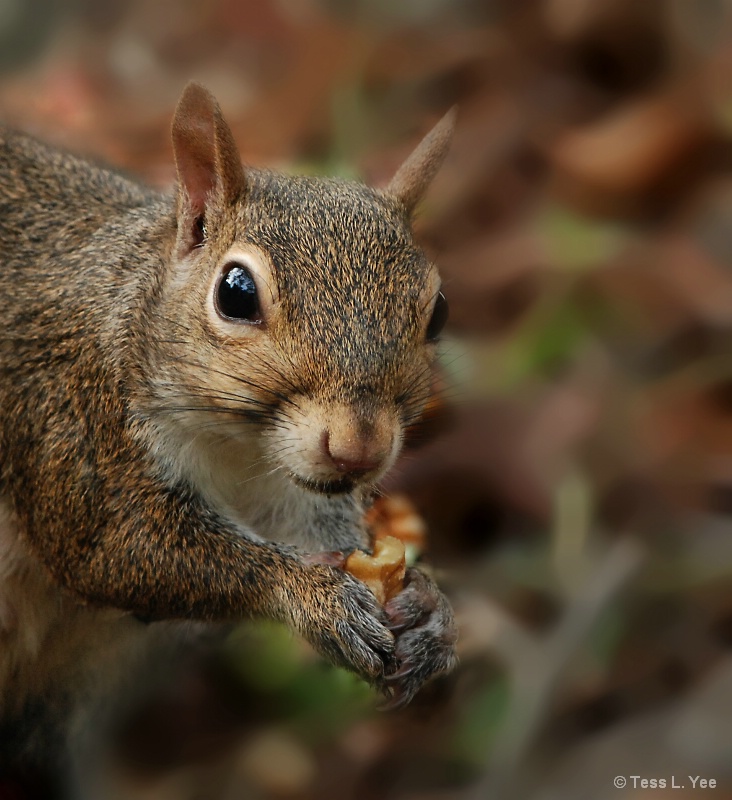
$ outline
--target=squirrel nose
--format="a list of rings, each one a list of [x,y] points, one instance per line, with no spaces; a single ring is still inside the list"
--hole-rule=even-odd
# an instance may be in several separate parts
[[[324,430],[321,437],[321,450],[337,471],[352,477],[360,477],[379,468],[385,460],[387,454],[380,445],[367,435],[353,437],[340,442],[332,442],[329,430]]]

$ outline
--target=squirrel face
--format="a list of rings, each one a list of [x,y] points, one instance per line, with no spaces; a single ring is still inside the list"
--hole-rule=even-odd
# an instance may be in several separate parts
[[[225,368],[246,374],[249,364],[258,363],[258,401],[271,408],[271,424],[267,426],[268,450],[293,479],[310,488],[331,492],[350,489],[355,480],[376,480],[392,463],[399,450],[404,426],[419,414],[428,396],[435,337],[434,327],[427,333],[440,290],[437,272],[413,242],[406,218],[395,202],[359,184],[249,172],[248,198],[238,211],[234,244],[225,252],[209,282],[207,316],[210,337],[218,337]],[[238,320],[233,296],[239,297],[240,312],[249,318]],[[239,281],[238,290],[228,284]]]
[[[391,466],[399,451],[405,427],[419,416],[429,394],[435,344],[447,314],[436,269],[412,240],[409,213],[425,187],[421,185],[436,170],[434,148],[418,157],[421,174],[409,160],[395,177],[397,191],[380,192],[356,183],[283,175],[242,169],[229,131],[211,95],[193,84],[182,97],[173,130],[179,177],[178,236],[173,258],[178,262],[171,288],[180,320],[204,349],[194,361],[180,356],[175,381],[192,409],[224,411],[218,431],[234,438],[249,438],[253,421],[263,436],[265,456],[297,483],[311,490],[329,493],[349,491],[359,482],[374,482]]]

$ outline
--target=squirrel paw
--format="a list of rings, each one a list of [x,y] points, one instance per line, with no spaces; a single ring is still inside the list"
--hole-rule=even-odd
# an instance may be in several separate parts
[[[458,633],[450,603],[432,579],[418,569],[410,568],[406,573],[404,589],[386,604],[387,625],[396,638],[394,658],[397,669],[385,676],[384,681],[390,696],[384,707],[390,710],[403,707],[411,700],[419,689],[430,677],[453,668],[457,662],[455,647]]]
[[[297,621],[297,627],[316,650],[333,664],[347,668],[373,684],[381,685],[388,665],[392,665],[395,643],[394,636],[388,628],[385,614],[368,588],[345,572],[326,564],[311,562],[307,567],[309,596],[305,607],[308,611],[303,619]]]

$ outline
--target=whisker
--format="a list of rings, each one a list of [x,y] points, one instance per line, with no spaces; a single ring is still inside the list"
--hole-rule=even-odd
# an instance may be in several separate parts
[[[230,373],[199,361],[195,361],[178,356],[173,355],[172,358],[175,362],[189,365],[229,379],[248,387],[272,396],[284,404],[296,405],[294,401],[287,395],[275,389],[266,387],[254,381],[237,374]]]

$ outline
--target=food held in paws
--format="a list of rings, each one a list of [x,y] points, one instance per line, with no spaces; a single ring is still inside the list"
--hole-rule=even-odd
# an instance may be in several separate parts
[[[372,533],[373,540],[389,536],[396,538],[404,543],[406,550],[406,561],[409,566],[413,565],[426,548],[426,524],[409,498],[404,495],[398,494],[390,496],[377,498],[365,516],[365,523]]]
[[[353,576],[367,585],[382,605],[402,590],[404,581],[406,567],[404,543],[394,537],[386,536],[375,540],[372,556],[357,549],[346,560],[345,569]]]

